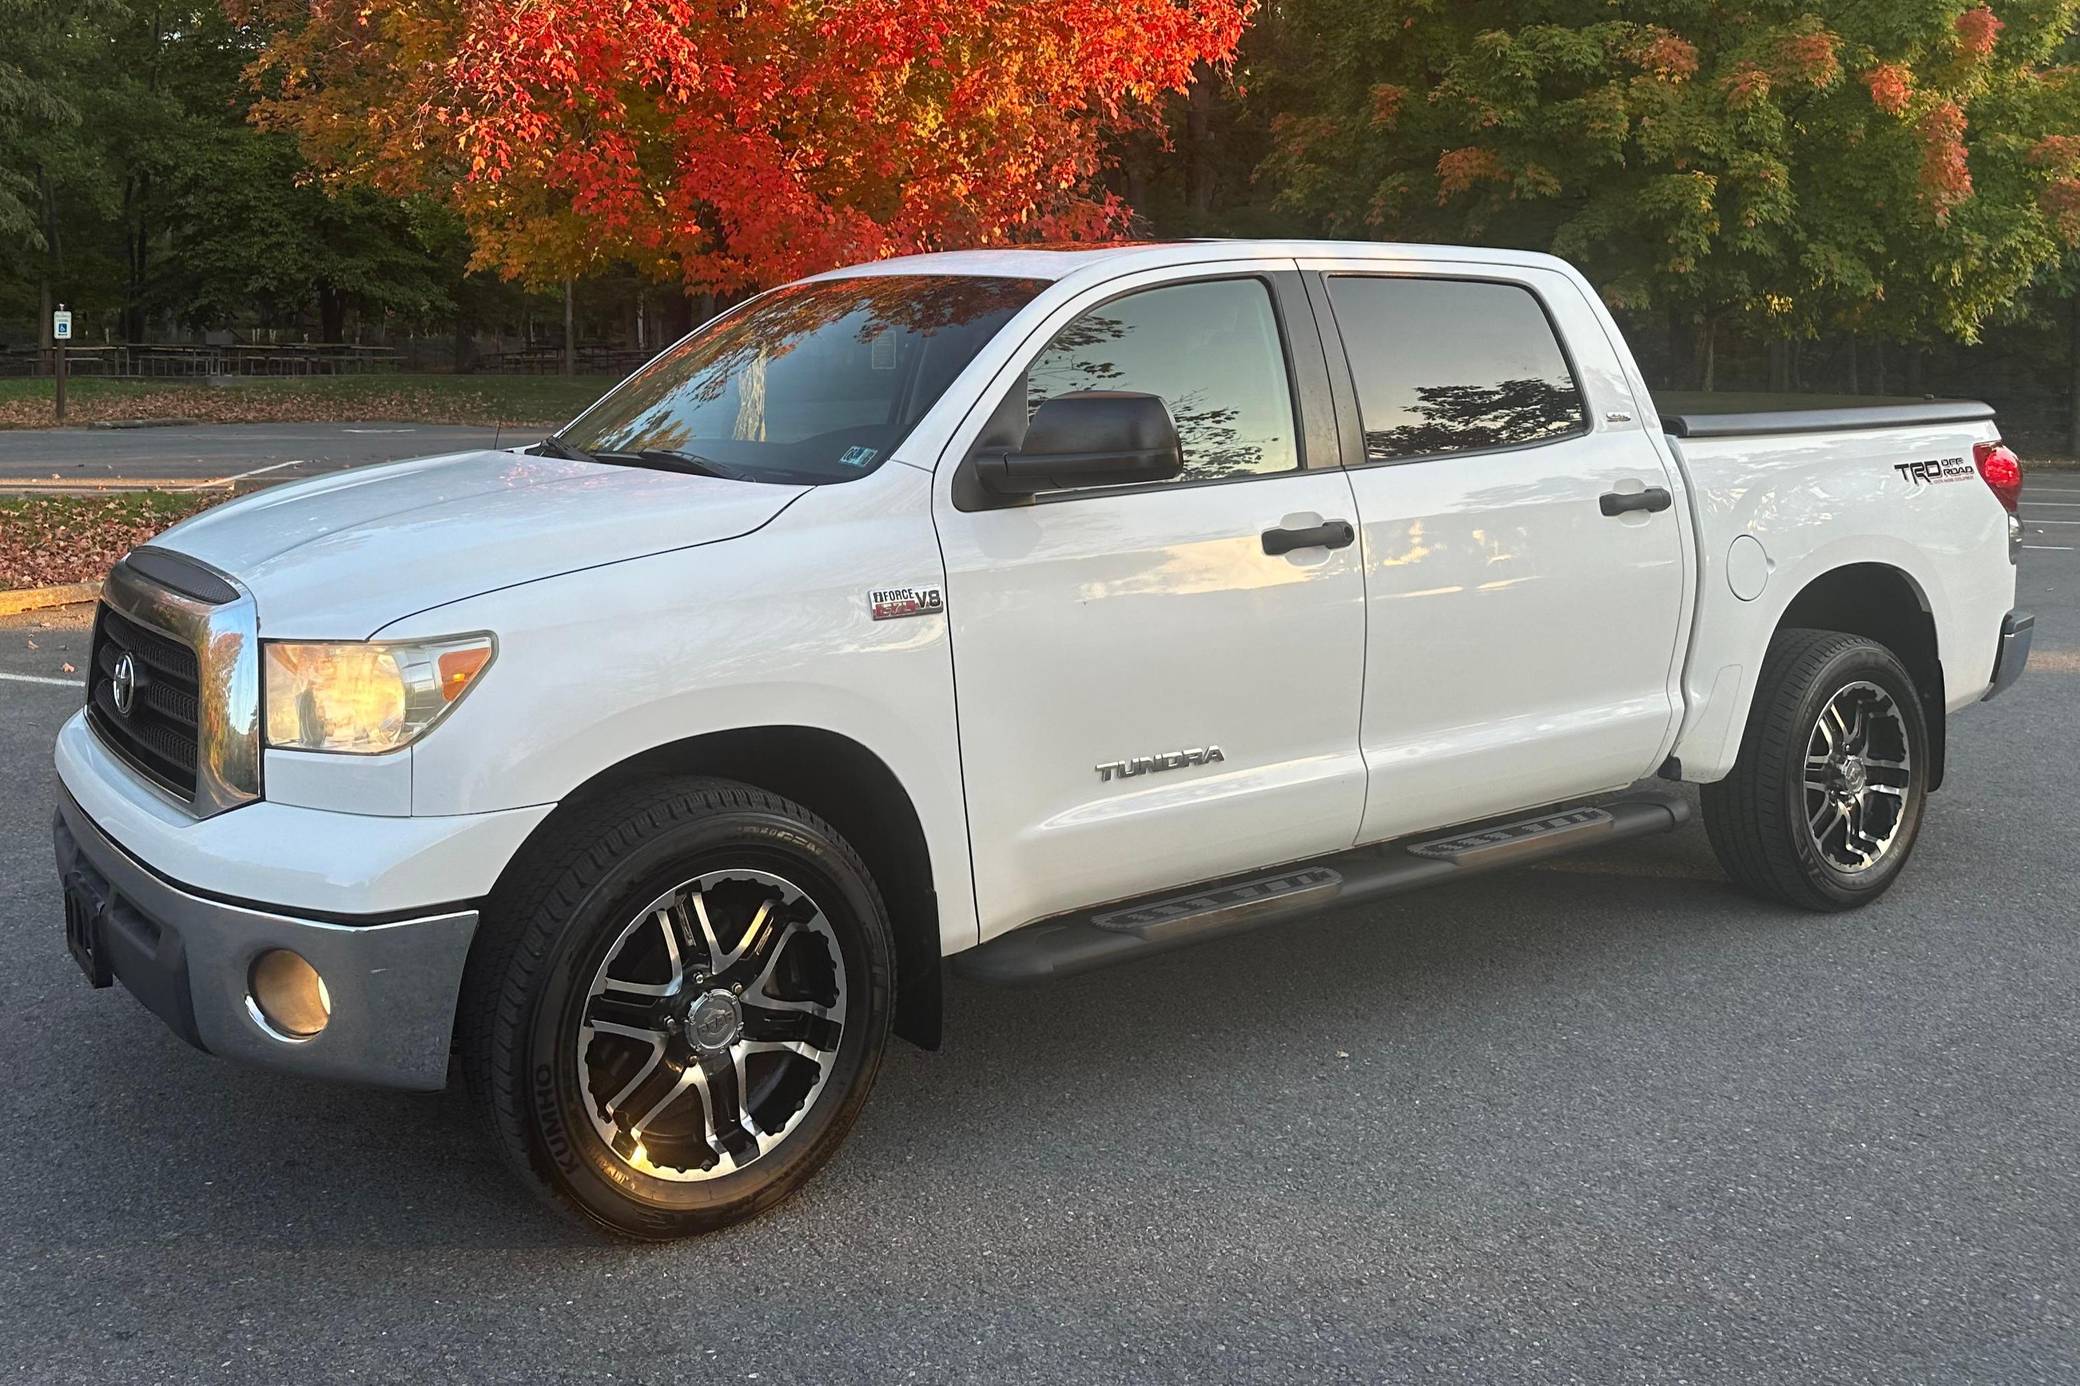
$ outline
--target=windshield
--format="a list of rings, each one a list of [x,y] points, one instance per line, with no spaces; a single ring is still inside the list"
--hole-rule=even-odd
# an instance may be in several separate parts
[[[551,440],[603,461],[684,467],[749,480],[814,484],[853,480],[881,464],[999,327],[1046,286],[1043,281],[993,277],[912,275],[855,277],[786,286],[716,320],[662,354]]]

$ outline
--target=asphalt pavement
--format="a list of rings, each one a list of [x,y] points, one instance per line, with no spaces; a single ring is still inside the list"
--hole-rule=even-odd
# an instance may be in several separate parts
[[[479,426],[367,422],[195,425],[115,429],[0,429],[0,487],[11,481],[95,483],[115,479],[142,479],[177,484],[251,477],[287,479],[361,465],[491,446],[502,431]],[[538,437],[540,428],[502,430],[505,445]]]
[[[2080,556],[2051,519],[2080,513],[2080,479],[2033,478],[2021,601],[2041,615],[2033,668],[2011,692],[1952,721],[1949,777],[1899,887],[1864,912],[1821,919],[1761,905],[1725,885],[1697,828],[1039,988],[1011,992],[953,980],[942,1053],[895,1047],[853,1140],[806,1192],[752,1224],[695,1243],[633,1248],[574,1230],[537,1209],[498,1165],[461,1096],[371,1093],[234,1067],[188,1049],[122,990],[90,992],[64,950],[48,838],[50,739],[79,696],[65,683],[0,683],[0,1156],[0,1373],[19,1381],[889,1381],[2074,1382],[2080,1375],[2080,880]],[[78,620],[0,622],[0,672],[57,680],[84,659]]]

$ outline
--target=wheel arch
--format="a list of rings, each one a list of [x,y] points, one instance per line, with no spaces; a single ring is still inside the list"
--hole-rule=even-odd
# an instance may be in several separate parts
[[[937,1049],[941,1035],[943,984],[938,905],[928,839],[908,790],[880,756],[849,736],[812,726],[772,725],[714,731],[655,746],[600,770],[577,787],[535,828],[505,870],[527,859],[532,845],[553,835],[575,809],[639,781],[665,776],[707,776],[738,781],[790,799],[824,818],[862,855],[882,892],[894,935],[897,969],[895,1034],[925,1049]]]
[[[1838,631],[1870,639],[1888,648],[1907,668],[1919,694],[1927,724],[1932,764],[1927,791],[1934,792],[1943,782],[1946,753],[1946,725],[1944,677],[1933,607],[1924,588],[1908,572],[1891,564],[1866,561],[1834,567],[1811,578],[1783,609],[1770,638],[1787,629],[1806,628]]]

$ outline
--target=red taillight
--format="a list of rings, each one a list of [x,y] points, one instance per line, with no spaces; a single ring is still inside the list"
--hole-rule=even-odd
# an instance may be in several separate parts
[[[1974,445],[1974,457],[1979,473],[2009,514],[2017,514],[2023,479],[2022,469],[2018,458],[2012,450],[1999,442],[1981,442]]]

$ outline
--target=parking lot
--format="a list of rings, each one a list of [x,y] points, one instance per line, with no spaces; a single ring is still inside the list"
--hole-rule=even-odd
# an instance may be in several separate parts
[[[1003,991],[952,981],[943,1053],[896,1047],[852,1142],[802,1196],[749,1225],[705,1241],[659,1248],[611,1244],[541,1213],[497,1164],[462,1098],[346,1090],[226,1065],[187,1048],[121,990],[90,992],[64,948],[48,835],[50,741],[79,698],[63,664],[85,664],[80,615],[0,621],[0,776],[0,1170],[0,1371],[20,1381],[987,1381],[2072,1382],[2080,1370],[2080,577],[2080,472],[2030,480],[2019,604],[2040,614],[2033,667],[2011,693],[1952,721],[1949,777],[1901,886],[1866,912],[1820,919],[1758,905],[1725,885],[1699,830],[1499,875],[1040,989]]]

